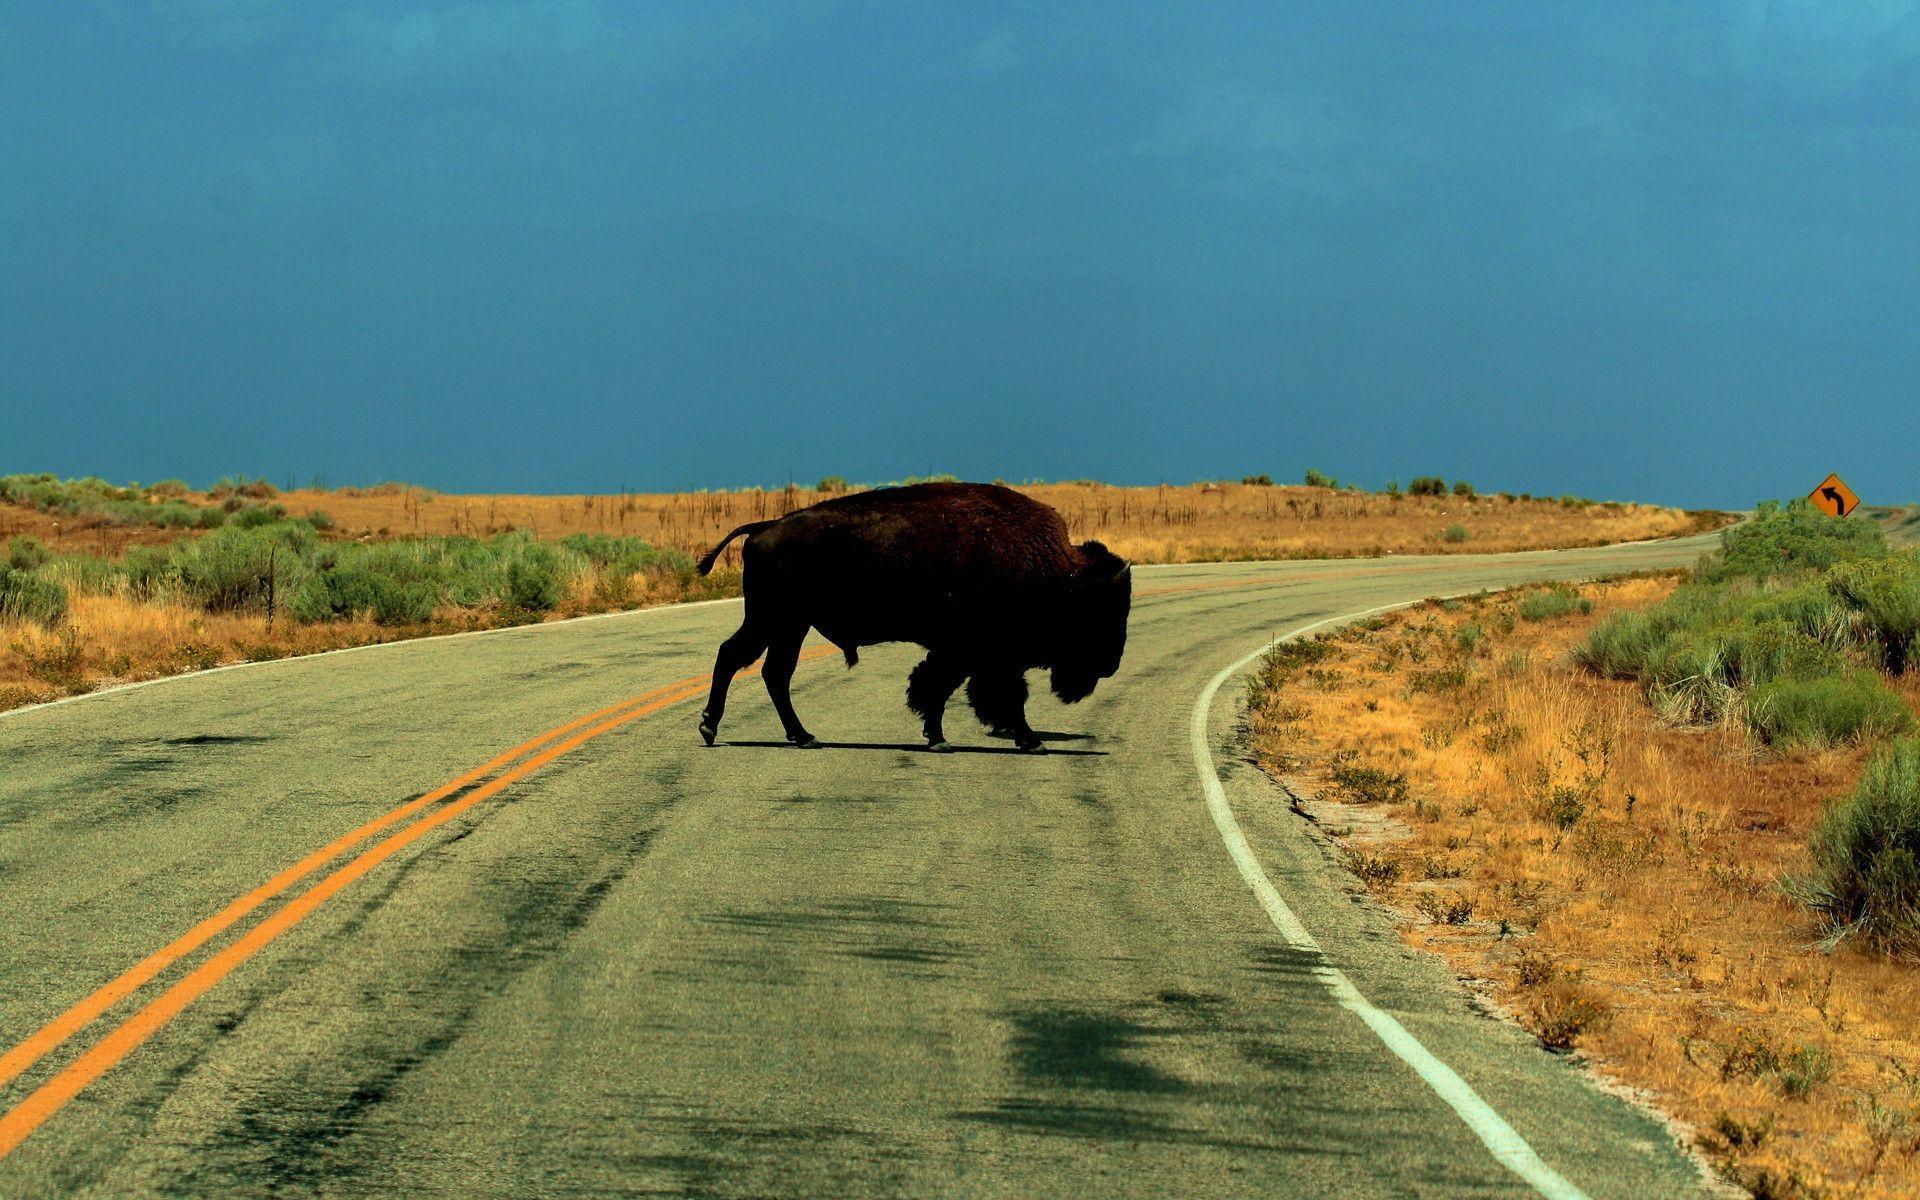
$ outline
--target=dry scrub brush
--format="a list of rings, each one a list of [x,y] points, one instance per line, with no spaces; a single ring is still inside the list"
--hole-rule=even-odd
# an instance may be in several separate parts
[[[85,554],[47,554],[15,542],[0,567],[0,707],[11,707],[99,686],[217,665],[434,633],[490,627],[731,593],[738,573],[697,578],[687,556],[627,538],[575,534],[552,544],[514,533],[488,539],[432,538],[367,543],[328,541],[307,521],[276,520],[227,527],[162,548],[133,546],[118,561]],[[10,564],[32,559],[24,570]]]
[[[1125,488],[1086,482],[1015,486],[1061,511],[1076,538],[1097,538],[1135,562],[1173,562],[1501,551],[1591,545],[1674,535],[1712,526],[1721,518],[1648,505],[1575,502],[1501,496],[1397,496],[1319,488],[1227,483]],[[515,528],[548,538],[579,532],[641,537],[656,545],[698,555],[739,523],[777,516],[848,490],[836,479],[827,490],[797,486],[670,494],[634,493],[595,496],[445,495],[416,490],[356,493],[297,491],[279,497],[294,515],[322,509],[346,532],[392,535],[466,534],[484,536]]]
[[[0,706],[16,705],[107,683],[310,649],[725,594],[737,587],[737,548],[714,578],[695,577],[691,559],[740,523],[774,517],[851,489],[839,478],[808,488],[603,496],[454,496],[406,484],[281,492],[263,480],[236,476],[201,494],[174,480],[146,487],[37,475],[0,477],[0,533],[9,539],[0,567]],[[1374,495],[1327,487],[1284,488],[1255,484],[1116,489],[1095,483],[1037,484],[1023,489],[1062,510],[1077,537],[1098,537],[1140,561],[1316,556],[1577,545],[1684,532],[1702,519],[1664,508],[1496,496],[1428,487],[1424,496]]]
[[[1869,952],[1873,945],[1822,945],[1832,925],[1803,903],[1805,880],[1819,880],[1840,921],[1908,927],[1912,911],[1876,911],[1858,898],[1910,889],[1917,749],[1890,750],[1849,806],[1827,807],[1850,792],[1873,749],[1853,744],[1766,751],[1740,726],[1675,727],[1648,706],[1642,688],[1579,671],[1571,655],[1596,618],[1644,609],[1672,594],[1674,580],[1640,579],[1581,589],[1597,613],[1521,619],[1540,604],[1512,596],[1421,608],[1330,638],[1324,651],[1291,650],[1254,689],[1259,752],[1332,803],[1317,810],[1330,829],[1375,830],[1346,838],[1346,853],[1366,887],[1413,918],[1409,939],[1447,954],[1461,974],[1480,979],[1551,1047],[1578,1048],[1607,1073],[1653,1093],[1735,1180],[1763,1195],[1920,1196],[1920,977],[1912,961]],[[1908,882],[1891,891],[1854,870],[1862,864]],[[1893,684],[1906,706],[1920,697],[1913,677]]]

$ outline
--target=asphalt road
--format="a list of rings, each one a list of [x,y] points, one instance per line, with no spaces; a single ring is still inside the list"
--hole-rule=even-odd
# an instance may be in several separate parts
[[[1018,755],[956,706],[947,729],[962,753],[925,754],[901,697],[914,648],[876,647],[852,672],[826,654],[801,664],[794,701],[825,750],[788,749],[758,680],[741,679],[716,748],[695,735],[700,678],[740,610],[730,601],[223,670],[0,718],[0,1196],[1474,1196],[1691,1194],[1696,1176],[1659,1127],[1508,1026],[1475,1014],[1460,987],[1352,896],[1280,796],[1235,748],[1241,689],[1229,679],[1197,732],[1223,783],[1218,825],[1195,764],[1194,704],[1217,673],[1277,634],[1427,594],[1690,563],[1707,544],[1697,540],[1546,554],[1141,569],[1123,672],[1076,708],[1036,697],[1033,724],[1062,735],[1047,756]],[[1458,1077],[1451,1103],[1342,993],[1340,979]],[[454,791],[443,785],[573,719],[665,687],[650,699],[566,731]],[[1498,1158],[1460,1105],[1478,1103],[1513,1134]],[[1231,826],[1274,893],[1265,907],[1222,835]],[[406,813],[330,855],[317,851],[412,801]],[[1297,917],[1312,943],[1282,932],[1271,902]],[[1529,1181],[1509,1165],[1530,1150],[1543,1169]]]

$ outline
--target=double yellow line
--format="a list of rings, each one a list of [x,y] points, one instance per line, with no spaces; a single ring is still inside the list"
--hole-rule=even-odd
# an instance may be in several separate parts
[[[200,964],[127,1018],[0,1117],[0,1158],[4,1158],[65,1105],[233,971],[349,885],[419,839],[558,758],[629,723],[706,692],[710,675],[676,682],[569,721],[502,753],[443,785],[335,839],[234,901],[107,983],[0,1056],[0,1087],[7,1085],[64,1042],[174,965],[355,847],[386,833]],[[834,654],[829,646],[804,652],[802,661]],[[408,825],[408,820],[430,809],[434,810]]]

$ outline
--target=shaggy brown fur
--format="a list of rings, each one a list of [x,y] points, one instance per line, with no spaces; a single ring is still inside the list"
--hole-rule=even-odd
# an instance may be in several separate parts
[[[1053,691],[1072,704],[1117,671],[1124,648],[1132,582],[1128,565],[1096,541],[1074,546],[1058,512],[1011,489],[993,485],[933,483],[837,497],[778,519],[741,526],[700,562],[704,574],[731,540],[744,532],[745,620],[717,655],[710,699],[699,728],[710,745],[718,730],[731,677],[766,651],[765,682],[791,742],[804,746],[818,744],[793,713],[788,686],[801,643],[811,627],[842,649],[851,667],[861,646],[897,641],[916,642],[930,652],[909,677],[908,705],[920,715],[929,745],[943,750],[942,714],[947,701],[964,681],[977,715],[1027,750],[1042,746],[1024,715],[1026,669],[1051,668]]]

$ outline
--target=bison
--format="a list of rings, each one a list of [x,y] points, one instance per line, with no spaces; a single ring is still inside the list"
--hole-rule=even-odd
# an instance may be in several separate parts
[[[964,681],[971,706],[984,723],[1025,751],[1044,749],[1025,715],[1027,669],[1049,668],[1053,692],[1066,703],[1079,702],[1118,670],[1124,649],[1131,598],[1130,566],[1097,541],[1072,545],[1064,519],[1051,508],[1004,486],[926,482],[837,497],[773,520],[750,522],[732,531],[698,563],[705,575],[728,544],[743,534],[745,613],[741,627],[720,645],[699,733],[713,745],[733,676],[765,652],[764,682],[791,744],[808,749],[820,744],[794,713],[788,689],[802,642],[811,627],[841,650],[850,668],[862,646],[901,641],[917,643],[929,652],[908,677],[907,700],[932,750],[948,750],[941,722],[947,701]]]

